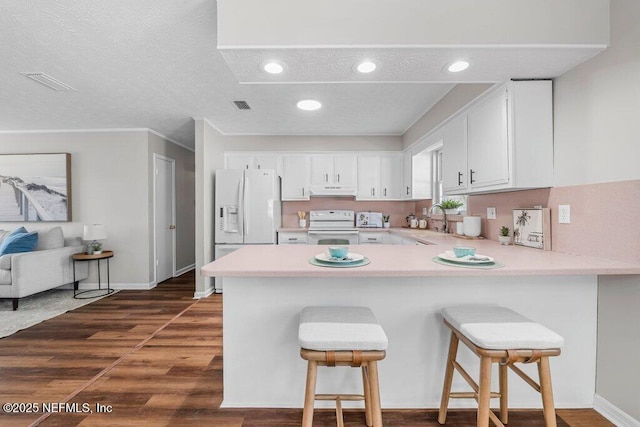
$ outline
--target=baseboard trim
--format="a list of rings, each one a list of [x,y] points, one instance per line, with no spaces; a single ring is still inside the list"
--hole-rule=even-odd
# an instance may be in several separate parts
[[[215,289],[214,287],[210,287],[204,291],[199,291],[195,292],[193,299],[198,299],[205,298],[215,293]]]
[[[195,263],[188,266],[184,267],[180,269],[175,272],[174,277],[176,277],[186,273],[190,271],[195,269]]]
[[[596,393],[594,399],[594,410],[619,427],[640,427],[640,422],[629,415]]]

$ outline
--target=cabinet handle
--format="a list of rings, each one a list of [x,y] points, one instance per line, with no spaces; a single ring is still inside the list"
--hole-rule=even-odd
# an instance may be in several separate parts
[[[384,188],[383,193],[384,196],[388,195],[387,194],[387,190],[388,189]]]
[[[462,173],[460,172],[458,172],[458,185],[462,185]]]
[[[261,169],[261,165],[259,163],[257,166],[257,169]]]
[[[475,181],[473,177],[473,176],[475,172],[471,169],[470,170],[470,182],[472,185]]]
[[[325,174],[325,182],[328,182],[328,174]]]
[[[408,185],[406,188],[406,195],[410,195],[409,194],[410,187]]]
[[[337,182],[340,183],[340,174],[337,174]]]
[[[305,194],[305,189],[303,186],[302,191],[302,196],[306,195]]]
[[[288,238],[289,241],[295,241],[298,239],[296,238]]]

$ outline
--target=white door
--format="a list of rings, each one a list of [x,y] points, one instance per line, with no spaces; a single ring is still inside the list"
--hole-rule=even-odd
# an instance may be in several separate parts
[[[282,161],[282,200],[309,200],[309,190],[310,172],[309,174],[310,161],[309,156],[303,155],[284,155]]]
[[[155,179],[154,188],[155,247],[156,261],[156,284],[173,277],[175,269],[175,183],[175,160],[154,154]]]
[[[444,192],[454,192],[466,189],[469,178],[467,167],[467,116],[461,116],[456,119],[446,126],[443,132],[442,165],[442,179]]]
[[[334,180],[333,156],[327,155],[313,155],[310,159],[310,185],[324,185],[333,184]]]
[[[397,200],[402,198],[402,183],[403,185],[402,164],[403,159],[401,155],[391,154],[393,155],[384,155],[380,156],[380,198],[387,199],[393,199]]]
[[[353,155],[343,155],[334,157],[334,183],[344,186],[355,186],[357,181],[357,158]]]
[[[357,172],[358,176],[357,189],[357,199],[362,200],[378,199],[380,194],[379,188],[380,174],[380,160],[379,156],[363,156],[358,158],[358,168]]]

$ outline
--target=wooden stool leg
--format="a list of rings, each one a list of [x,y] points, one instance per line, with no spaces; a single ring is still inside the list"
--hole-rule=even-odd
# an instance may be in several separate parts
[[[365,400],[365,410],[366,426],[371,427],[372,425],[372,419],[371,396],[371,391],[369,379],[368,367],[368,363],[363,363],[362,367],[363,387],[363,392]]]
[[[317,361],[308,360],[308,364],[304,405],[303,414],[302,427],[312,427],[313,420],[315,396],[317,373]]]
[[[500,421],[505,424],[509,423],[508,422],[508,364],[499,365],[499,378],[500,400]]]
[[[453,362],[456,358],[459,340],[453,331],[451,334],[449,350],[447,360],[440,408],[439,410],[438,421],[440,424],[444,424],[446,420],[448,405],[451,389],[454,371],[454,367]]]
[[[368,369],[370,389],[370,398],[372,406],[373,427],[382,427],[381,405],[380,400],[379,385],[378,376],[377,361],[368,361]]]
[[[491,392],[491,375],[492,361],[490,357],[482,356],[480,358],[480,372],[478,400],[477,427],[489,427],[490,398]]]
[[[538,367],[544,414],[546,427],[557,427],[556,419],[550,371],[550,367],[548,357],[542,357],[538,362]]]

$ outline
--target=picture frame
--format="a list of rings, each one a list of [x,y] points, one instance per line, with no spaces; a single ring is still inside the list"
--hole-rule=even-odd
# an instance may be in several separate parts
[[[71,155],[67,153],[36,153],[32,154],[0,154],[0,222],[68,222],[72,220],[71,209]]]
[[[545,250],[551,250],[550,208],[519,208],[513,210],[513,229],[514,245],[518,245]]]

